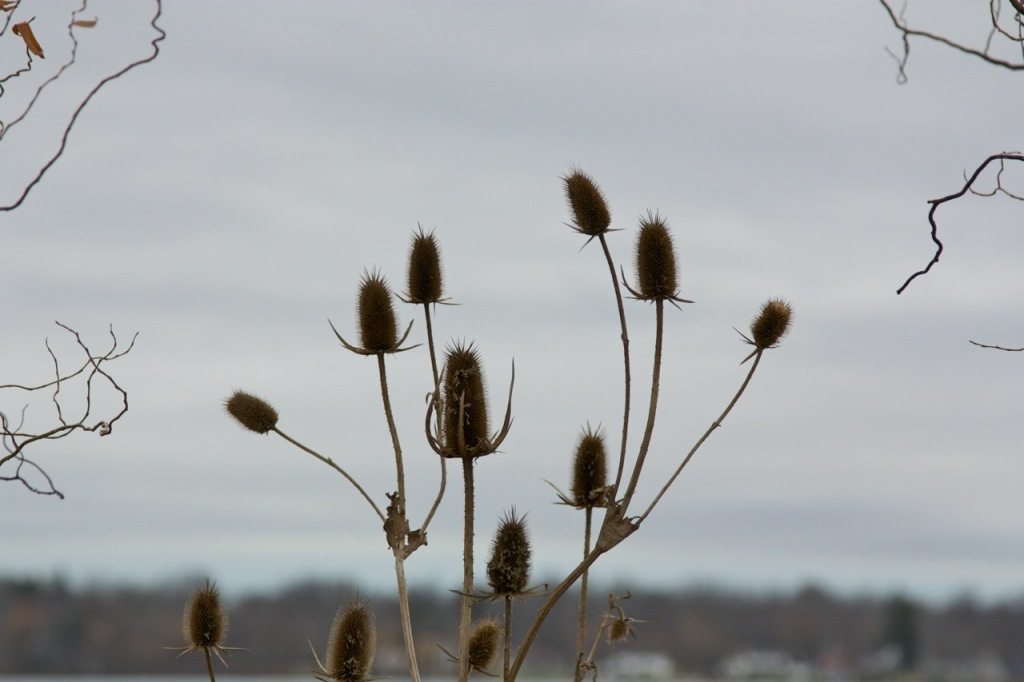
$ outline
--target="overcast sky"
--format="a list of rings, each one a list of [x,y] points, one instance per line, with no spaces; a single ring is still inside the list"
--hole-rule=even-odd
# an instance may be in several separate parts
[[[767,297],[784,296],[796,310],[792,333],[766,356],[749,390],[637,535],[598,563],[597,577],[665,587],[702,581],[747,588],[788,587],[810,579],[848,591],[904,588],[925,596],[1020,594],[1024,588],[1022,356],[974,348],[967,340],[1024,346],[1021,204],[1002,198],[968,198],[939,214],[947,250],[940,264],[898,298],[896,288],[931,257],[925,201],[959,189],[963,175],[991,153],[1021,147],[1021,77],[927,44],[914,44],[907,85],[896,85],[896,64],[884,51],[901,43],[879,3],[645,2],[169,3],[160,22],[168,34],[157,60],[106,86],[82,114],[62,158],[18,210],[0,216],[0,382],[44,382],[53,370],[43,339],[70,365],[78,359],[59,319],[99,348],[110,326],[137,346],[109,369],[129,394],[130,410],[107,439],[84,433],[35,452],[67,499],[37,497],[13,483],[0,486],[0,573],[150,581],[202,572],[233,592],[308,576],[353,577],[368,587],[388,587],[392,563],[376,518],[340,476],[279,438],[246,432],[225,415],[221,402],[237,387],[262,395],[280,411],[280,428],[337,459],[384,505],[395,476],[374,361],[342,350],[327,323],[355,338],[354,301],[363,269],[378,268],[401,290],[410,237],[418,224],[437,231],[449,294],[460,306],[437,309],[438,340],[472,339],[482,354],[496,421],[515,359],[514,427],[500,454],[478,463],[478,572],[498,516],[513,506],[528,513],[538,573],[551,577],[572,567],[580,541],[581,514],[557,505],[545,478],[565,488],[575,440],[583,423],[602,424],[614,445],[622,414],[621,346],[609,277],[599,249],[571,231],[560,176],[577,164],[601,183],[618,229],[608,240],[629,278],[638,216],[659,210],[673,230],[683,296],[697,303],[668,312],[659,421],[639,497],[645,504],[740,384],[746,348],[738,336]],[[94,2],[85,14],[100,17],[95,29],[80,31],[79,64],[38,104],[36,116],[0,144],[0,201],[8,204],[55,148],[71,107],[101,76],[148,52],[150,4]],[[392,394],[410,478],[409,514],[417,525],[435,494],[439,465],[421,437],[430,361],[423,348],[387,358]],[[459,584],[460,492],[456,484],[407,569],[413,582],[449,588]],[[634,436],[639,436],[650,378],[654,309],[628,301],[635,384]],[[985,39],[985,23],[963,23],[949,2],[911,2],[907,18],[929,26],[971,27],[964,39]],[[36,26],[52,74],[70,49],[59,21],[38,7]],[[5,83],[4,121],[27,86],[21,80]],[[27,413],[38,424],[54,418],[45,395]],[[26,396],[5,390],[0,409],[16,414]],[[3,47],[5,72],[24,52]],[[399,303],[402,323],[418,312]],[[410,338],[425,339],[420,319]]]

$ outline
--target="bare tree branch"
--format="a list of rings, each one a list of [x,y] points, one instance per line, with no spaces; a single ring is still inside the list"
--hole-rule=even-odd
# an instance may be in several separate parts
[[[888,0],[879,0],[894,26],[901,34],[903,46],[901,55],[886,48],[887,52],[897,61],[898,69],[897,82],[902,84],[907,82],[906,66],[910,56],[910,37],[916,37],[926,39],[946,46],[960,52],[980,59],[992,65],[1014,71],[1024,71],[1024,20],[1021,0],[1008,0],[1016,12],[1012,20],[1013,30],[1006,29],[1002,23],[1000,9],[1002,0],[990,0],[990,16],[992,28],[983,48],[976,48],[937,33],[911,28],[905,19],[906,3],[898,14]],[[992,51],[992,41],[997,34],[1010,43],[1015,43],[1022,51],[1020,59],[1011,61],[994,55]]]
[[[1005,152],[989,156],[966,180],[962,188],[956,192],[940,198],[929,200],[931,207],[928,214],[928,219],[931,226],[931,238],[936,246],[935,253],[925,268],[912,274],[897,290],[897,294],[901,294],[910,284],[916,278],[927,273],[938,262],[943,251],[943,242],[937,237],[938,227],[935,219],[935,215],[939,207],[948,202],[958,199],[971,191],[972,186],[987,167],[996,160],[1002,163],[1006,161],[1013,161],[1024,162],[1024,154],[1016,152]],[[997,175],[997,192],[1001,187],[999,174]],[[1015,199],[1020,197],[1003,191]]]
[[[103,436],[110,434],[115,423],[128,411],[128,394],[107,371],[104,365],[131,352],[137,337],[136,333],[125,347],[119,340],[113,329],[109,328],[110,344],[104,352],[95,355],[77,331],[59,321],[55,323],[72,336],[86,359],[78,369],[70,372],[61,371],[59,359],[46,339],[45,346],[53,364],[54,380],[34,385],[12,384],[0,385],[0,391],[12,391],[36,394],[53,387],[50,399],[55,416],[47,426],[40,428],[26,427],[26,420],[29,404],[22,405],[17,423],[13,422],[4,411],[0,412],[0,481],[18,482],[32,492],[42,495],[55,495],[63,500],[64,495],[57,489],[47,471],[34,460],[27,456],[27,449],[37,443],[65,438],[76,431],[93,432]],[[97,419],[94,414],[94,399],[98,384],[104,384],[115,393],[119,403],[113,416],[105,419]],[[82,396],[74,417],[67,417],[67,396],[61,389],[75,378]],[[42,484],[34,483],[32,479],[42,479]]]
[[[41,167],[31,181],[26,185],[18,198],[12,203],[0,206],[0,212],[12,211],[20,206],[34,187],[39,183],[48,171],[64,153],[71,132],[79,116],[95,95],[108,83],[119,78],[135,68],[152,61],[159,55],[159,44],[167,35],[157,23],[162,13],[162,0],[155,0],[156,10],[148,25],[158,34],[150,42],[152,52],[143,58],[133,61],[124,67],[100,80],[87,94],[73,111],[63,132],[58,149],[48,161]],[[85,8],[84,2],[82,8],[73,13],[68,27],[73,43],[71,62],[67,64],[51,79],[39,87],[40,90],[62,74],[66,67],[73,63],[77,46],[73,31],[77,14]],[[0,140],[7,131],[0,122]],[[3,93],[1,84],[13,76],[9,76],[0,81],[0,97]],[[37,92],[28,107],[30,109],[39,93]],[[2,30],[5,31],[10,20],[10,14]],[[32,59],[29,53],[29,65],[24,69],[30,68]],[[21,120],[20,116],[11,125]],[[21,116],[28,112],[28,108]]]
[[[1003,351],[1014,352],[1024,352],[1024,347],[1013,348],[994,345],[984,344],[971,340],[969,342],[974,345],[982,348],[999,350]]]

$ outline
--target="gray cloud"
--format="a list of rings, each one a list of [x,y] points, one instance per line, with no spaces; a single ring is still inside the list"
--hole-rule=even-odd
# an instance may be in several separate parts
[[[989,594],[1019,591],[1019,389],[1012,379],[1017,357],[970,348],[966,339],[1021,342],[1018,211],[996,199],[973,199],[942,217],[948,251],[934,271],[897,298],[894,289],[930,256],[924,201],[957,188],[962,170],[1010,144],[1003,113],[1020,105],[1013,78],[935,49],[914,50],[910,85],[898,87],[883,47],[899,41],[871,7],[596,4],[587,13],[571,5],[294,6],[180,3],[166,7],[167,42],[160,60],[106,90],[79,122],[66,155],[18,212],[3,217],[0,285],[4,292],[3,379],[30,380],[48,372],[42,337],[59,338],[57,318],[100,340],[110,322],[124,335],[140,330],[139,347],[114,367],[131,395],[131,410],[113,438],[69,440],[43,458],[69,499],[58,504],[7,486],[0,497],[1,569],[154,578],[199,568],[239,587],[303,575],[352,575],[371,584],[389,569],[374,518],[341,479],[277,439],[245,433],[225,416],[220,403],[235,387],[253,390],[279,407],[283,428],[344,461],[378,498],[395,484],[373,362],[340,350],[326,319],[353,333],[355,287],[365,267],[380,267],[401,290],[408,238],[418,221],[440,237],[450,293],[462,306],[438,309],[439,338],[475,339],[484,355],[493,410],[503,399],[513,357],[517,365],[516,423],[503,453],[480,465],[479,538],[511,504],[530,513],[543,570],[567,569],[579,519],[557,506],[543,478],[564,486],[574,438],[584,422],[602,423],[614,443],[621,417],[621,359],[608,275],[598,250],[568,230],[559,176],[576,163],[596,176],[611,201],[616,232],[609,243],[630,276],[635,218],[650,208],[664,212],[674,230],[684,293],[698,302],[668,316],[663,400],[643,500],[722,408],[743,376],[741,331],[767,296],[785,295],[796,307],[794,332],[766,360],[748,393],[623,555],[607,557],[606,574],[665,583],[707,576],[756,586],[814,578],[851,588],[904,584],[940,596],[970,584]],[[425,353],[417,351],[387,362],[410,476],[427,483],[409,501],[414,518],[426,512],[439,471],[420,434],[430,377]],[[450,555],[458,545],[457,495],[439,511],[429,547],[409,565],[414,578],[451,586]],[[639,442],[654,325],[650,305],[629,302],[636,399],[631,444]],[[667,537],[674,556],[668,567],[636,565]]]

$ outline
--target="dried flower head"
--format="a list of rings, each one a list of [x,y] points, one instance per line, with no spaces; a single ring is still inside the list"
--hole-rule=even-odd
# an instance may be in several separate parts
[[[764,349],[776,347],[781,339],[788,331],[792,314],[792,309],[790,304],[780,299],[770,299],[762,305],[761,309],[751,324],[751,342],[759,349]]]
[[[606,484],[606,452],[603,435],[598,431],[591,430],[589,426],[582,432],[576,451],[573,464],[571,493],[574,506],[579,507],[598,506]]]
[[[470,669],[487,674],[486,668],[490,665],[498,649],[500,632],[498,623],[493,619],[485,619],[476,624],[471,634],[468,649],[468,659]]]
[[[609,644],[615,644],[623,641],[633,634],[630,619],[623,617],[614,618],[608,628],[608,640]]]
[[[225,402],[225,406],[230,415],[236,419],[241,425],[248,429],[261,434],[265,434],[275,428],[279,417],[277,411],[265,401],[249,393],[240,390],[234,392]]]
[[[483,375],[479,355],[473,346],[459,343],[448,348],[443,379],[444,415],[444,443],[449,457],[473,456],[481,453],[488,443],[488,415]]]
[[[665,221],[656,213],[649,213],[641,219],[636,245],[636,264],[637,284],[636,289],[631,291],[637,298],[650,301],[661,300],[683,300],[677,298],[678,290],[677,268],[672,239]]]
[[[364,350],[377,353],[393,351],[398,345],[398,327],[389,286],[384,277],[375,271],[365,273],[360,284],[357,307],[358,322],[362,346]]]
[[[517,516],[514,508],[503,517],[496,532],[492,545],[492,554],[487,566],[488,582],[495,595],[507,596],[520,594],[525,591],[529,575],[532,551],[523,516]]]
[[[227,631],[227,615],[221,603],[220,596],[215,584],[208,581],[205,586],[195,591],[187,601],[183,616],[183,634],[191,649],[217,648],[221,646]]]
[[[610,223],[610,213],[605,200],[599,188],[593,180],[579,169],[573,168],[568,175],[563,177],[564,186],[573,216],[574,229],[583,234],[593,237],[606,233],[609,229]]]
[[[425,233],[421,227],[418,232],[414,234],[410,251],[407,280],[408,288],[405,298],[407,302],[419,304],[434,303],[441,302],[443,293],[442,271],[438,244],[433,232]]]
[[[327,679],[342,682],[363,682],[368,679],[375,651],[376,631],[372,613],[367,606],[358,601],[345,608],[339,609],[329,635],[326,667],[317,660],[320,671]]]

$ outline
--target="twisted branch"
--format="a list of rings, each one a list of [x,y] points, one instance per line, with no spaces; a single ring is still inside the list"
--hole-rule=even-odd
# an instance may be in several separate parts
[[[53,422],[42,430],[28,428],[24,423],[29,404],[22,405],[19,420],[15,424],[4,412],[0,411],[0,442],[4,450],[0,457],[0,481],[18,482],[33,493],[44,495],[54,495],[63,500],[64,496],[55,486],[52,479],[42,466],[27,456],[26,450],[36,442],[62,439],[77,431],[95,432],[102,436],[110,434],[115,423],[128,411],[127,393],[105,369],[106,364],[123,356],[133,349],[137,334],[133,335],[126,347],[120,343],[112,327],[109,328],[110,346],[105,352],[96,355],[85,343],[77,331],[59,321],[55,323],[71,335],[87,359],[76,370],[69,372],[62,370],[57,356],[46,339],[45,346],[54,366],[54,379],[38,385],[10,384],[0,385],[0,392],[5,390],[38,393],[53,387],[50,398],[55,414]],[[98,381],[105,382],[119,397],[119,408],[113,416],[107,419],[96,419],[93,414],[94,383]],[[66,417],[67,407],[62,387],[78,377],[84,391],[83,403],[74,417]],[[31,482],[36,478],[42,478],[42,485]]]

